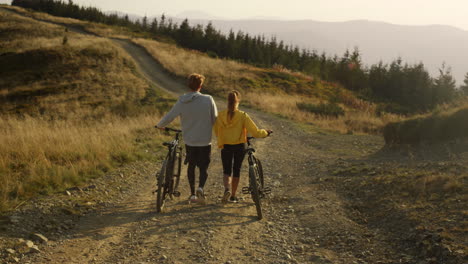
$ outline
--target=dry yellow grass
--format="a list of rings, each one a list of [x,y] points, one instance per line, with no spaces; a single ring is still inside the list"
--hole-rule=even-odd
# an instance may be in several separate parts
[[[211,92],[223,91],[231,90],[237,88],[243,89],[237,85],[240,78],[251,78],[255,76],[255,72],[257,68],[230,60],[212,58],[201,52],[180,48],[175,45],[152,40],[138,38],[131,41],[142,46],[147,49],[150,54],[160,62],[167,71],[177,76],[184,77],[194,72],[202,74],[207,77],[205,85]]]
[[[342,133],[356,132],[359,133],[377,133],[386,123],[402,119],[400,116],[392,115],[388,114],[377,117],[373,111],[359,111],[347,108],[343,105],[346,110],[345,115],[337,118],[331,117],[325,117],[317,115],[301,110],[297,107],[297,103],[309,103],[316,104],[322,102],[316,98],[304,98],[304,96],[283,94],[268,94],[248,93],[242,96],[242,99],[257,108],[269,112],[284,116],[293,120],[316,125],[324,129],[338,131]]]
[[[138,35],[132,32],[128,28],[117,26],[111,26],[99,23],[95,23],[76,19],[71,18],[59,17],[50,15],[50,14],[32,11],[27,10],[19,7],[13,6],[2,6],[5,8],[19,13],[26,16],[36,19],[48,21],[55,23],[71,25],[75,26],[79,26],[88,31],[104,37],[127,38]]]
[[[65,187],[79,184],[87,179],[101,174],[115,166],[144,155],[141,144],[150,145],[156,149],[162,137],[151,129],[159,118],[157,114],[149,115],[142,112],[158,112],[156,104],[147,106],[151,111],[140,105],[141,99],[155,100],[160,99],[155,91],[148,92],[150,88],[148,83],[136,74],[134,62],[119,46],[115,46],[110,40],[86,36],[65,31],[63,27],[40,22],[11,13],[0,11],[0,31],[8,33],[0,36],[0,133],[0,206],[0,211],[8,208],[17,201],[37,194],[61,189]],[[151,133],[140,144],[134,140],[143,134]],[[131,119],[121,117],[132,111]],[[63,38],[66,34],[68,42],[63,46]]]
[[[115,117],[109,117],[104,120],[86,123],[66,121],[52,121],[28,117],[22,118],[3,116],[0,120],[0,168],[0,209],[4,209],[18,198],[28,197],[38,192],[44,192],[78,184],[87,178],[94,177],[106,171],[115,165],[132,158],[137,151],[137,147],[133,144],[137,131],[151,128],[158,119],[158,116],[142,116],[130,119],[126,119]]]
[[[0,11],[0,29],[9,32],[8,36],[0,37],[0,50],[8,54],[0,58],[2,70],[0,81],[0,94],[6,99],[0,108],[2,112],[14,113],[18,112],[31,114],[38,113],[63,117],[78,113],[81,116],[86,108],[89,115],[102,115],[109,111],[109,106],[115,106],[123,103],[141,99],[146,95],[146,91],[149,87],[148,83],[136,75],[134,61],[118,46],[114,45],[112,41],[64,31],[63,27],[40,22],[14,14]],[[63,46],[63,38],[66,34],[68,39],[67,44]],[[25,64],[24,60],[29,60],[31,64]],[[37,77],[40,72],[40,78]]]
[[[388,114],[377,116],[375,112],[375,105],[357,98],[353,93],[333,84],[328,84],[324,82],[315,82],[314,86],[308,87],[309,91],[305,91],[306,94],[288,93],[274,85],[254,90],[242,85],[242,79],[258,80],[262,78],[262,74],[268,74],[270,70],[266,70],[228,60],[212,58],[202,53],[180,48],[174,45],[146,39],[133,39],[134,42],[144,47],[170,72],[177,76],[185,76],[193,72],[199,72],[207,77],[207,90],[221,96],[231,89],[237,89],[244,93],[243,100],[259,109],[284,116],[300,122],[312,123],[326,129],[338,131],[342,133],[356,132],[361,133],[379,133],[382,127],[388,123],[401,120],[400,116]],[[299,109],[296,103],[317,103],[324,102],[332,97],[336,97],[347,112],[344,116],[337,118],[319,116]],[[300,80],[313,81],[313,78],[296,73],[287,73],[294,75]],[[276,69],[275,71],[283,73],[288,71],[284,69]]]

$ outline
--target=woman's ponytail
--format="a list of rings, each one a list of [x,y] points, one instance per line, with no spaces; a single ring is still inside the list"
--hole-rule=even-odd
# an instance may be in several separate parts
[[[232,120],[233,116],[234,116],[234,112],[237,108],[238,105],[240,101],[240,94],[238,91],[234,90],[232,90],[228,95],[228,120]]]

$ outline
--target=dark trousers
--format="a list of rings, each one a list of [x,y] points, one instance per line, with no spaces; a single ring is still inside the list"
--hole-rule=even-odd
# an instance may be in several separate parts
[[[208,175],[207,170],[210,163],[211,146],[192,146],[186,145],[186,152],[188,164],[187,173],[191,191],[191,194],[194,195],[195,193],[195,167],[199,168],[200,177],[199,182],[199,187],[203,188],[206,182]]]
[[[224,147],[221,151],[221,156],[223,167],[223,174],[231,176],[231,172],[233,174],[232,176],[237,178],[240,177],[240,171],[245,154],[245,144],[241,143],[243,144],[239,144],[233,145],[225,144]]]

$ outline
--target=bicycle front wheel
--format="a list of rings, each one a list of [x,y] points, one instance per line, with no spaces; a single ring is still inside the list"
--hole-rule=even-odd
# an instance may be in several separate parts
[[[249,169],[249,177],[251,192],[252,198],[255,204],[257,213],[257,219],[260,220],[263,218],[261,204],[259,191],[258,172],[255,166],[250,166]]]
[[[258,178],[259,176],[260,188],[262,188],[263,190],[264,186],[264,181],[263,168],[261,162],[258,158],[254,157],[255,163],[257,164]]]
[[[161,212],[164,205],[164,190],[166,174],[166,164],[167,160],[165,160],[162,165],[162,167],[158,175],[157,180],[157,191],[156,208],[158,213],[160,213]]]
[[[178,188],[180,180],[181,171],[182,159],[182,155],[181,151],[177,151],[175,155],[174,161],[175,159],[175,165],[176,173],[174,176],[174,190],[175,192]]]

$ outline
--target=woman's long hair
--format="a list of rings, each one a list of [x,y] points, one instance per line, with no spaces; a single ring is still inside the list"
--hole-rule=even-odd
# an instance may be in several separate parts
[[[238,105],[240,101],[240,94],[238,91],[234,90],[232,90],[228,95],[228,120],[232,120],[233,116],[234,116],[234,112],[237,108]]]

